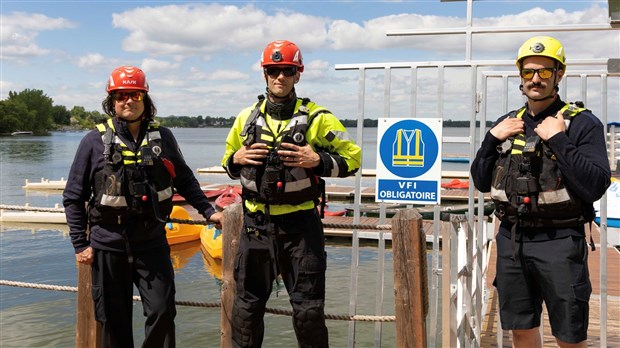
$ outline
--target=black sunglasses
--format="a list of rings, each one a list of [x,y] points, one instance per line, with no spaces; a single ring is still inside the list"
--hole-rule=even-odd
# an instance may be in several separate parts
[[[297,67],[292,66],[288,67],[277,67],[272,66],[264,68],[264,72],[272,78],[276,78],[283,72],[284,76],[289,77],[294,76],[297,72]]]

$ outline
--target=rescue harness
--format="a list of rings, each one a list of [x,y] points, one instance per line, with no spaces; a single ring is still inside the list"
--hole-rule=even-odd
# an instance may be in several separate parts
[[[495,204],[495,215],[503,222],[512,223],[511,239],[515,242],[516,227],[530,228],[551,227],[557,228],[577,226],[593,221],[595,214],[593,208],[571,193],[566,186],[555,156],[551,148],[536,135],[526,138],[522,133],[507,139],[496,148],[500,156],[494,169],[491,190],[491,197]],[[567,104],[560,110],[565,118],[567,133],[571,122],[577,115],[586,110],[581,102]],[[525,107],[510,113],[508,117],[522,118],[525,112]]]
[[[270,148],[270,153],[262,166],[243,166],[240,175],[240,180],[242,187],[242,196],[246,199],[266,204],[285,204],[296,205],[309,201],[314,201],[317,206],[321,205],[321,217],[324,213],[325,197],[324,180],[315,174],[312,169],[297,167],[288,167],[283,164],[277,152],[281,143],[291,143],[301,146],[307,145],[306,133],[313,119],[319,114],[329,112],[322,107],[310,114],[308,105],[312,102],[307,98],[296,98],[295,103],[301,103],[283,130],[275,132],[270,128],[261,107],[264,103],[264,96],[261,95],[245,124],[240,136],[244,137],[243,146],[249,146],[256,142],[265,143]]]
[[[104,146],[103,155],[105,163],[103,169],[95,174],[94,193],[89,204],[89,219],[91,223],[104,224],[121,224],[128,219],[138,217],[145,219],[150,217],[165,223],[165,218],[171,213],[172,206],[174,167],[171,162],[162,156],[161,137],[158,123],[153,121],[148,124],[146,135],[135,152],[118,136],[113,121],[109,120],[96,126],[101,135]]]

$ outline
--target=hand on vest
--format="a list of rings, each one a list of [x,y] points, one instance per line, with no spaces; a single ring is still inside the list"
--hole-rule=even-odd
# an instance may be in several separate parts
[[[241,165],[261,165],[269,153],[269,151],[266,144],[262,143],[254,143],[253,145],[247,146],[242,147],[235,152],[233,156],[233,163]]]
[[[299,146],[291,143],[281,143],[278,153],[282,161],[285,166],[294,167],[314,168],[320,164],[320,157],[312,148],[309,144],[303,146]]]
[[[503,141],[510,137],[524,132],[524,121],[520,118],[511,117],[507,117],[490,130],[490,132],[493,136],[499,140]]]
[[[566,130],[566,125],[562,114],[559,110],[558,113],[553,117],[549,116],[544,119],[535,129],[536,134],[544,141],[546,141],[555,135]]]

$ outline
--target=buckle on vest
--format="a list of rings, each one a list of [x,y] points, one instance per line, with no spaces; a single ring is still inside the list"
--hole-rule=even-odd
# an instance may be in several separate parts
[[[536,156],[540,149],[540,147],[542,143],[540,137],[537,135],[533,135],[535,136],[530,136],[526,141],[526,143],[522,151],[523,155],[526,156]]]
[[[528,163],[523,162],[519,163],[519,172],[524,173],[530,172],[531,168],[531,164],[529,163]]]

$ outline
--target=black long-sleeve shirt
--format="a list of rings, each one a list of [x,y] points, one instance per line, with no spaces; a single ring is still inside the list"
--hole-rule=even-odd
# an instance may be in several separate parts
[[[72,243],[76,252],[80,252],[90,246],[105,250],[125,252],[127,247],[122,233],[126,233],[131,244],[132,251],[146,250],[167,243],[164,223],[157,221],[130,220],[121,225],[94,225],[88,226],[87,205],[94,191],[95,173],[102,170],[105,164],[103,157],[103,143],[101,135],[96,129],[85,135],[81,141],[74,158],[63,195],[63,201]],[[207,219],[216,212],[202,191],[199,184],[192,171],[187,165],[174,136],[170,130],[164,127],[159,127],[162,143],[162,155],[174,164],[176,176],[173,180],[173,184],[178,193],[191,205]],[[113,121],[119,137],[135,151],[138,147],[146,133],[147,124],[144,122],[137,142],[133,140],[124,122]],[[85,234],[88,227],[90,235]]]
[[[590,111],[586,110],[572,119],[566,132],[561,132],[548,139],[548,144],[555,155],[567,189],[586,204],[591,204],[602,197],[610,183],[611,173],[608,157],[603,124]],[[487,192],[491,191],[492,174],[499,156],[497,146],[503,143],[488,131],[476,155],[471,167],[472,178],[476,188],[482,192]],[[523,116],[525,127],[525,138],[536,134],[533,129],[547,117],[553,117],[566,104],[558,97],[549,107],[534,117],[527,112]],[[554,229],[544,228],[545,233],[532,233],[536,239],[545,238],[551,235],[558,237],[565,235],[583,235],[583,226],[575,226],[575,229]],[[510,226],[505,222],[500,227],[500,232],[509,236]],[[492,127],[507,117],[510,113],[499,118]]]

